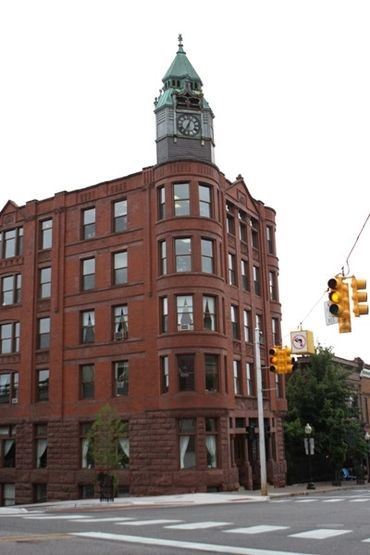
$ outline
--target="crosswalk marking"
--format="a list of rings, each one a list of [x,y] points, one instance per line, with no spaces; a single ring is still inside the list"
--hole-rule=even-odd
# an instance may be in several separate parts
[[[186,530],[206,529],[210,528],[230,525],[232,523],[226,522],[205,521],[203,522],[188,523],[165,526],[165,528],[171,529]]]
[[[104,533],[88,532],[80,533],[72,533],[71,535],[83,538],[109,540],[130,543],[170,547],[215,553],[238,555],[308,555],[302,553],[286,551],[240,547],[224,545],[210,544],[195,542],[188,542],[148,537]]]
[[[27,520],[76,520],[80,519],[84,517],[84,515],[77,515],[73,514],[67,515],[54,515],[41,514],[37,515],[24,515],[23,518]]]
[[[254,526],[237,528],[229,530],[225,530],[225,532],[230,533],[256,534],[264,533],[269,532],[286,529],[290,528],[288,526],[284,526],[264,525],[258,525]]]
[[[121,525],[140,526],[145,525],[164,524],[177,523],[182,522],[181,520],[165,519],[149,519],[145,520],[137,520],[125,522],[119,522],[115,524]]]
[[[328,538],[346,534],[352,532],[352,530],[343,530],[323,529],[317,529],[299,533],[290,535],[289,537],[299,538],[318,539],[326,539]]]
[[[101,518],[97,517],[99,518],[82,518],[77,521],[80,522],[89,523],[96,522],[116,522],[123,521],[132,520],[132,517],[109,517]]]

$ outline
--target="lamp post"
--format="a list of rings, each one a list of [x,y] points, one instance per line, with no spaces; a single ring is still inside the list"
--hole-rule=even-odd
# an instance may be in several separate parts
[[[367,481],[370,482],[370,474],[369,455],[369,451],[370,435],[368,431],[366,431],[365,434],[364,438],[366,442],[367,447],[366,454],[366,467],[367,477]]]
[[[260,351],[260,331],[257,326],[255,329],[255,355],[256,377],[257,401],[259,436],[259,447],[260,469],[261,491],[262,496],[268,496],[267,478],[266,457],[265,445],[264,422],[263,397],[262,390],[262,373]]]
[[[312,428],[308,422],[304,429],[305,435],[304,442],[305,452],[308,457],[308,478],[307,489],[316,489],[312,479],[311,457],[314,453],[314,439],[312,436]]]

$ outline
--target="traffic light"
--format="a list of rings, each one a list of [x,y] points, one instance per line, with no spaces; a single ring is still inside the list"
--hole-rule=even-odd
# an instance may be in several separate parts
[[[328,299],[329,297],[329,312],[338,319],[339,333],[347,333],[351,332],[351,320],[349,300],[349,286],[344,282],[344,278],[341,276],[336,276],[335,278],[331,278],[328,282],[329,292]]]
[[[286,347],[281,347],[275,346],[269,350],[270,358],[270,370],[278,374],[283,374],[292,373],[294,365],[294,360],[291,356],[291,350]]]
[[[366,304],[367,299],[366,284],[366,280],[361,279],[357,279],[353,276],[351,282],[352,292],[352,296],[353,306],[352,310],[354,315],[358,317],[362,315],[366,315],[369,313],[369,309],[368,304]]]
[[[278,373],[279,364],[280,360],[280,352],[281,348],[275,346],[269,350],[269,355],[270,355],[269,359],[270,365],[270,371],[277,373]]]
[[[291,353],[291,349],[290,349],[286,347],[283,350],[283,373],[287,374],[292,372],[294,368],[294,358],[292,358]]]

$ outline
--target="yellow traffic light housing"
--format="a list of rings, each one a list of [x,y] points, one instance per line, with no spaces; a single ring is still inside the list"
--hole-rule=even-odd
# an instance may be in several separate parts
[[[352,311],[356,318],[362,315],[366,315],[369,313],[369,309],[368,304],[366,304],[367,299],[366,284],[366,280],[362,279],[357,279],[353,276],[351,282],[352,292],[352,296],[353,306]]]
[[[338,319],[339,333],[347,333],[351,332],[351,320],[349,300],[349,286],[344,282],[344,278],[341,276],[336,276],[335,278],[331,278],[328,282],[329,292],[328,299],[329,297],[329,312]]]
[[[270,370],[278,374],[283,374],[292,373],[294,366],[294,360],[291,356],[291,350],[286,347],[281,347],[275,346],[269,350],[270,359],[269,357],[270,366]]]
[[[280,348],[275,346],[269,350],[269,355],[270,355],[269,359],[270,365],[270,371],[277,373],[278,373],[279,364],[280,360]]]

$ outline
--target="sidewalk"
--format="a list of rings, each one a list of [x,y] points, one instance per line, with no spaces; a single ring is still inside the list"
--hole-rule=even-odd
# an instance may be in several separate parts
[[[307,490],[307,484],[295,484],[280,488],[268,486],[268,496],[262,496],[260,490],[246,490],[242,489],[238,491],[210,493],[202,493],[139,497],[117,497],[113,502],[101,501],[97,499],[81,499],[77,500],[48,502],[29,505],[20,505],[5,507],[0,507],[0,514],[19,514],[34,511],[56,511],[97,510],[134,507],[160,507],[183,506],[230,503],[259,502],[281,497],[315,495],[325,492],[338,491],[338,492],[350,489],[370,490],[370,483],[359,485],[354,481],[349,482],[342,482],[342,486],[334,486],[329,482],[320,482],[315,484],[315,489]]]

